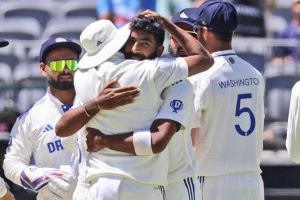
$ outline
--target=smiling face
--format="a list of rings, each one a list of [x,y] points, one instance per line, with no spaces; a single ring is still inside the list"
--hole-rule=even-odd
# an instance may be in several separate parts
[[[142,60],[147,59],[152,59],[156,57],[160,56],[163,50],[163,46],[159,46],[156,41],[153,35],[153,34],[145,32],[141,30],[133,30],[131,33],[130,37],[124,46],[124,50],[125,56],[128,59]]]
[[[42,70],[42,75],[47,79],[49,86],[60,90],[67,90],[74,89],[74,85],[73,80],[75,71],[69,69],[66,64],[64,68],[62,71],[54,71],[50,68],[49,64],[51,61],[70,60],[78,60],[76,53],[72,50],[68,48],[56,48],[54,49],[48,53],[45,59],[45,63],[41,63],[40,66],[41,72]]]

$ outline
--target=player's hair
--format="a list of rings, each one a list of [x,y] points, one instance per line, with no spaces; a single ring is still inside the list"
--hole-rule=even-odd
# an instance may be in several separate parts
[[[134,30],[141,30],[148,33],[153,34],[154,37],[156,41],[159,46],[163,45],[164,40],[165,36],[165,32],[164,30],[157,19],[155,17],[149,16],[151,17],[146,17],[143,15],[139,15],[135,17],[132,20],[130,27],[131,27],[131,31]]]
[[[232,33],[228,34],[222,34],[214,32],[212,32],[218,40],[219,40],[223,42],[230,43],[232,40],[233,34]]]

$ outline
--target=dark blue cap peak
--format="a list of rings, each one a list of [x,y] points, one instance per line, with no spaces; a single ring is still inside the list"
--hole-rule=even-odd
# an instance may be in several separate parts
[[[171,20],[174,24],[179,23],[183,23],[188,25],[193,26],[193,25],[195,21],[189,16],[193,15],[194,11],[195,13],[194,8],[186,8],[184,9],[179,12],[178,12],[174,15],[173,15]]]

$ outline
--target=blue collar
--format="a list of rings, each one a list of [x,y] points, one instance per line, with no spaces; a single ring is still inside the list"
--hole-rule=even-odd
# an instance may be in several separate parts
[[[62,105],[61,106],[62,110],[65,112],[69,110],[73,105],[74,104],[67,105],[69,104],[64,104]]]

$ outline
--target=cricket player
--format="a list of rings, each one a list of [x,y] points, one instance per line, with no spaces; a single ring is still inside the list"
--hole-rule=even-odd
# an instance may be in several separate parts
[[[91,91],[97,91],[102,84],[95,75],[101,75],[104,82],[106,78],[118,77],[118,83],[122,86],[130,84],[137,85],[141,90],[141,94],[136,98],[135,102],[118,110],[108,113],[100,109],[99,115],[90,119],[86,126],[99,129],[106,134],[113,135],[116,133],[124,133],[136,130],[133,137],[134,143],[134,148],[131,146],[123,153],[105,148],[97,152],[88,154],[87,169],[87,179],[91,181],[91,199],[105,199],[109,196],[121,199],[163,199],[160,193],[161,185],[166,185],[167,179],[167,166],[163,164],[167,159],[167,152],[163,152],[159,154],[151,155],[146,157],[132,155],[132,153],[139,155],[147,155],[151,150],[151,134],[149,128],[156,116],[161,103],[160,96],[163,89],[175,82],[185,78],[188,74],[188,67],[190,74],[196,73],[202,71],[210,65],[210,58],[203,63],[199,62],[205,58],[209,58],[203,48],[193,38],[183,31],[174,26],[169,20],[161,17],[159,21],[163,24],[165,28],[177,37],[189,54],[188,58],[169,59],[159,59],[140,61],[128,60],[124,61],[123,55],[116,52],[121,48],[126,41],[130,33],[129,29],[125,27],[121,28],[115,33],[113,26],[102,20],[88,26],[83,32],[81,36],[81,42],[88,52],[85,60],[83,56],[79,66],[84,73],[76,74],[75,81],[81,82],[88,77],[92,80],[94,80],[92,85],[78,85],[77,93],[80,97],[82,105],[94,96]],[[108,31],[113,39],[108,42],[106,38],[98,37],[107,34]],[[143,15],[160,17],[159,16],[147,10]],[[92,111],[87,104],[85,108],[88,114],[92,116]],[[99,44],[97,53],[91,44]],[[175,128],[169,124],[166,129],[174,130]],[[105,62],[109,55],[114,55],[111,59]],[[124,38],[118,37],[119,34],[127,37],[121,42]],[[110,182],[109,192],[106,188]],[[91,39],[97,39],[97,41],[92,42]],[[106,58],[102,55],[105,51]],[[95,68],[97,64],[102,66]],[[202,69],[196,68],[202,65]],[[149,103],[145,107],[145,101]],[[116,66],[111,66],[113,62]],[[131,123],[134,118],[135,123]],[[98,81],[99,84],[93,84]],[[86,70],[83,68],[91,68]],[[139,114],[143,111],[143,115]],[[143,173],[140,169],[144,169]]]
[[[289,114],[287,128],[286,149],[287,147],[288,154],[291,160],[297,163],[300,163],[300,143],[299,136],[298,138],[300,132],[299,123],[299,104],[298,100],[300,95],[299,94],[300,82],[297,82],[292,89],[290,104],[289,110]]]
[[[77,166],[80,161],[80,153],[77,154],[78,149],[75,149],[75,153],[71,153],[65,149],[61,138],[56,136],[54,128],[56,123],[64,112],[66,112],[73,104],[75,93],[73,81],[74,74],[77,69],[77,62],[81,53],[81,49],[80,45],[64,38],[51,38],[42,44],[40,52],[40,67],[42,75],[48,80],[48,90],[45,96],[36,103],[26,112],[19,116],[11,132],[11,137],[3,165],[6,176],[15,183],[38,193],[37,199],[50,200],[61,199],[65,200],[72,199],[72,195],[76,184]],[[103,103],[107,98],[100,93],[94,101],[98,103]],[[112,89],[113,93],[118,95],[117,91]],[[107,91],[105,86],[103,92],[111,93]],[[123,92],[126,94],[126,88]]]
[[[197,33],[199,41],[212,53],[215,63],[208,71],[191,77],[190,80],[194,86],[195,92],[195,100],[196,116],[194,127],[197,135],[195,143],[197,172],[201,186],[201,200],[264,200],[264,190],[263,181],[261,177],[260,158],[263,147],[263,139],[262,138],[264,122],[264,80],[261,74],[251,65],[237,56],[231,45],[232,36],[238,24],[238,17],[235,7],[227,1],[211,0],[207,0],[198,8],[193,8],[184,13],[190,13],[190,17],[195,20],[194,29]]]
[[[24,113],[18,117],[12,129],[10,141],[8,146],[3,165],[5,176],[15,183],[28,189],[38,192],[37,199],[71,199],[71,194],[75,181],[78,159],[69,152],[65,150],[61,143],[61,139],[55,135],[54,128],[56,123],[62,114],[72,106],[75,95],[73,80],[73,76],[77,67],[77,62],[81,53],[81,46],[64,38],[57,38],[53,39],[49,39],[42,44],[40,52],[40,66],[41,74],[48,80],[48,89],[46,94],[29,109]]]
[[[163,119],[173,120],[179,128],[177,132],[172,134],[168,144],[169,160],[168,167],[168,186],[166,187],[166,199],[178,200],[185,199],[196,199],[200,198],[200,183],[196,180],[195,165],[195,157],[191,139],[191,123],[193,119],[194,108],[193,103],[194,98],[192,85],[186,80],[183,80],[173,84],[164,90],[161,96],[163,101],[164,101],[153,124],[155,124],[156,120]],[[160,56],[164,47],[163,46],[163,41],[153,40],[153,34],[149,34],[151,29],[148,24],[149,18],[139,15],[131,21],[131,34],[129,40],[129,44],[125,44],[124,52],[126,58],[131,59],[143,60],[153,55]],[[105,147],[115,150],[120,150],[120,146],[126,145],[124,142],[124,133],[121,140],[116,140],[116,135],[110,136],[99,132],[95,133],[88,132],[87,139],[87,143],[88,151],[95,152]],[[163,134],[154,132],[151,133],[152,141],[157,141],[156,137],[159,135],[163,135],[159,138],[164,138]],[[172,22],[184,21],[184,19],[180,19],[179,13],[172,18]],[[142,45],[146,40],[149,44],[149,47]],[[132,133],[125,139],[127,144],[130,136],[131,137],[133,133]],[[153,152],[156,152],[156,146],[152,145]],[[188,31],[192,30],[192,26],[190,23],[189,26],[190,30],[185,30]],[[187,56],[187,54],[182,54],[182,56]]]
[[[7,184],[4,180],[4,179],[0,177],[0,200],[15,200],[14,196],[9,190],[9,188]],[[9,42],[1,38],[0,39],[0,48],[6,47],[9,43]]]
[[[192,123],[189,123],[186,129],[178,131],[173,137],[170,142],[168,147],[169,149],[169,159],[168,180],[168,184],[166,188],[166,196],[168,200],[196,199],[200,199],[200,185],[196,178],[195,154],[191,138],[191,129]],[[197,38],[197,33],[193,31],[193,24],[194,22],[191,18],[187,17],[183,10],[175,14],[171,19],[174,24],[187,32],[194,37]],[[170,54],[175,57],[183,57],[187,56],[186,52],[182,47],[172,35],[170,35],[169,50]],[[192,122],[194,119],[194,106],[192,111],[191,109],[189,116],[190,116],[189,122]],[[185,93],[184,95],[188,97],[187,90],[183,90],[178,88],[178,90]],[[193,97],[189,97],[192,102],[194,99],[194,95]],[[191,84],[188,80],[186,84]],[[191,188],[196,188],[192,190]]]

